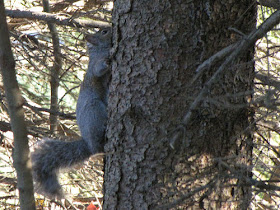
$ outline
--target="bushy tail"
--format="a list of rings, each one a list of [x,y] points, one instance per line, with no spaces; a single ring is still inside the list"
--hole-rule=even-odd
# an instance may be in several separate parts
[[[40,193],[52,198],[59,197],[57,198],[64,196],[61,187],[58,181],[57,176],[58,169],[70,167],[70,166],[79,162],[83,161],[91,156],[91,153],[86,142],[82,138],[81,140],[68,142],[56,140],[46,140],[39,143],[35,150],[31,155],[33,173],[33,177],[35,181],[36,190]]]

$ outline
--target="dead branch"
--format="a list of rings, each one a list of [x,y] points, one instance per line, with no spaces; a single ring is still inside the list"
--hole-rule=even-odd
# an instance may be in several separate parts
[[[280,4],[279,0],[259,0],[258,3],[263,6],[275,8],[273,9],[280,9]]]
[[[186,126],[189,122],[191,118],[193,110],[198,106],[203,99],[214,82],[219,78],[220,74],[226,70],[228,66],[251,46],[259,39],[263,37],[266,33],[279,23],[280,19],[280,11],[277,11],[271,15],[263,24],[259,26],[259,28],[255,30],[234,45],[235,50],[231,53],[231,54],[224,62],[210,79],[205,85],[199,94],[191,105],[189,110],[185,116],[183,120],[183,124]]]
[[[197,73],[192,80],[190,84],[192,85],[202,74],[207,69],[217,61],[222,59],[226,56],[230,54],[234,49],[234,45],[232,44],[225,48],[224,48],[206,60],[201,64],[197,67],[196,71]]]
[[[23,11],[19,10],[10,10],[6,9],[6,15],[12,18],[24,18],[32,20],[40,20],[45,21],[50,23],[54,23],[58,25],[62,25],[79,28],[84,28],[82,27],[91,28],[100,28],[109,27],[110,25],[109,23],[100,21],[88,20],[81,19],[77,18],[68,18],[64,16],[55,14],[51,14],[44,12]]]
[[[40,107],[36,107],[31,105],[26,102],[25,101],[24,106],[28,107],[35,112],[46,112],[57,115],[64,118],[65,119],[76,119],[76,116],[75,118],[74,113],[70,114],[72,113],[67,114],[63,112],[60,112],[45,108]]]
[[[264,85],[267,85],[272,86],[279,90],[280,90],[280,82],[278,80],[263,74],[259,73],[257,75],[256,73],[256,78],[261,81]]]
[[[57,12],[62,10],[66,8],[70,5],[74,4],[72,3],[79,1],[77,0],[65,0],[57,2],[55,4],[51,6],[50,11],[53,12]]]
[[[275,12],[267,19],[267,20],[256,29],[253,31],[247,36],[246,36],[241,40],[233,45],[234,50],[221,65],[218,69],[214,74],[204,86],[198,95],[190,106],[189,110],[188,111],[184,117],[182,123],[186,128],[191,119],[192,115],[194,111],[204,99],[210,88],[218,79],[224,71],[228,69],[227,67],[236,59],[240,56],[259,39],[261,38],[276,25],[279,24],[280,18],[280,10],[279,10]],[[176,133],[172,139],[173,145],[176,140],[178,140],[181,135],[177,134]],[[182,132],[180,129],[178,132]]]

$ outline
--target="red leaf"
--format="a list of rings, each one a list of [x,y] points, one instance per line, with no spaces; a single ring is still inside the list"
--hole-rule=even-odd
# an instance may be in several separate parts
[[[93,202],[94,201],[92,201],[87,208],[87,210],[99,210],[99,207],[96,207]]]

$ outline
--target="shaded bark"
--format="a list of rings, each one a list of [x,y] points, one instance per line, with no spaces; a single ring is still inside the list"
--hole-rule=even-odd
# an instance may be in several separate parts
[[[6,21],[5,10],[3,1],[0,1],[0,64],[6,96],[8,103],[10,119],[11,119],[11,125],[14,136],[14,148],[13,159],[17,174],[17,186],[19,190],[19,196],[21,209],[35,209],[34,193],[33,188],[33,184],[31,172],[31,163],[29,157],[29,148],[28,144],[27,131],[24,118],[23,101],[18,85],[16,78],[15,69],[15,61],[14,61],[9,38],[9,33]]]
[[[251,169],[253,113],[248,107],[253,89],[254,67],[252,60],[254,53],[252,43],[238,59],[231,60],[223,72],[219,72],[214,82],[209,83],[223,62],[219,59],[210,65],[194,80],[197,66],[222,49],[233,44],[242,39],[242,34],[249,34],[256,26],[256,2],[252,0],[244,0],[232,3],[225,0],[209,1],[127,1],[115,1],[113,17],[114,29],[114,38],[112,70],[112,80],[109,99],[109,118],[107,136],[109,140],[105,148],[106,154],[104,196],[104,209],[170,209],[174,208],[237,209],[245,209],[249,206],[251,193]],[[187,125],[181,121],[187,112],[191,112]],[[177,139],[173,146],[175,150],[170,149],[170,141],[175,135]],[[204,92],[198,102],[192,106],[202,90]],[[224,107],[224,101],[231,105]],[[236,106],[242,104],[247,106]]]

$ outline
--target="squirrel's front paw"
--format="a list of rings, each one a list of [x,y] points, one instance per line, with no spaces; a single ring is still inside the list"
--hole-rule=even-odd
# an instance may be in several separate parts
[[[109,59],[105,59],[101,61],[96,64],[95,69],[95,75],[99,77],[105,75],[103,74],[107,73],[110,68],[110,61]]]

